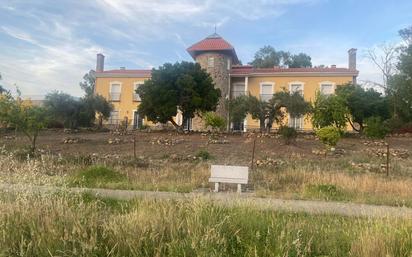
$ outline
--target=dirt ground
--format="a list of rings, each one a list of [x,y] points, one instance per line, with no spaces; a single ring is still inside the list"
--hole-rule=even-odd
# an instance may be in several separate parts
[[[256,137],[255,159],[274,158],[278,159],[291,158],[334,158],[334,156],[326,157],[319,153],[325,147],[311,134],[299,135],[295,143],[287,145],[275,134],[262,136],[258,133],[230,134],[222,134],[215,138],[205,133],[198,133],[178,134],[174,132],[130,132],[124,135],[107,132],[89,132],[67,133],[62,130],[48,130],[42,132],[38,139],[38,148],[55,154],[70,155],[108,155],[133,156],[134,137],[136,141],[136,155],[141,158],[147,158],[158,159],[174,157],[190,158],[195,155],[201,150],[206,150],[214,157],[214,163],[232,165],[248,165],[252,159],[253,145]],[[364,154],[373,149],[381,149],[386,148],[377,141],[366,140],[354,136],[342,139],[336,149],[342,151],[344,155],[355,155],[359,153]],[[27,143],[27,139],[22,135],[15,137],[15,133],[1,133],[0,138],[0,145],[9,148],[15,148],[22,147]],[[412,152],[412,137],[390,137],[385,140],[390,144],[391,149]]]

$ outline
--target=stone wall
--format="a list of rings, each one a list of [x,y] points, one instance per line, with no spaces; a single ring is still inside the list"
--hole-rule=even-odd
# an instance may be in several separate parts
[[[215,84],[215,88],[219,88],[221,91],[221,97],[216,112],[220,115],[226,119],[228,114],[224,102],[226,97],[229,93],[229,74],[230,70],[228,70],[228,61],[232,62],[231,57],[227,55],[212,52],[208,52],[197,56],[196,61],[204,69],[210,74]],[[210,57],[214,57],[214,63],[213,67],[208,67],[208,60]]]

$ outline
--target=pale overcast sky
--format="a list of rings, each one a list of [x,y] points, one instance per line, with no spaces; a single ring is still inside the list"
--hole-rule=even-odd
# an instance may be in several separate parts
[[[255,52],[264,45],[271,45],[280,50],[286,50],[295,53],[304,52],[312,56],[312,63],[347,67],[347,50],[352,47],[358,48],[358,67],[361,79],[380,80],[379,73],[364,57],[366,50],[384,42],[399,43],[398,30],[412,25],[412,0],[387,1],[379,0],[259,0],[252,1],[238,0],[40,0],[0,0],[0,73],[4,79],[0,83],[11,89],[16,85],[21,89],[24,95],[43,95],[54,90],[59,90],[78,96],[83,95],[78,84],[87,71],[95,68],[96,53],[102,52],[106,57],[106,68],[147,68],[156,67],[164,63],[191,59],[185,48],[213,33],[216,24],[218,33],[233,45],[243,63],[251,61]]]

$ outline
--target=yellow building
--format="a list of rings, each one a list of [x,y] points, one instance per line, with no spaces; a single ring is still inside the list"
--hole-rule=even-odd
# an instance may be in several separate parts
[[[221,89],[222,97],[216,112],[222,116],[228,118],[228,113],[223,103],[223,99],[231,99],[246,94],[254,95],[263,100],[268,100],[276,92],[283,90],[301,93],[307,101],[312,101],[317,91],[323,94],[333,94],[337,85],[352,82],[356,83],[357,72],[356,67],[356,49],[349,49],[348,54],[348,67],[342,68],[334,66],[322,68],[290,68],[284,67],[262,68],[256,68],[246,65],[240,65],[234,47],[220,36],[215,33],[186,49],[196,62],[212,76],[216,88]],[[116,125],[125,120],[134,128],[138,128],[143,124],[152,125],[140,117],[136,111],[140,100],[139,96],[135,93],[135,89],[145,81],[150,78],[151,70],[130,70],[122,68],[117,70],[104,70],[104,57],[101,53],[97,56],[95,93],[103,96],[114,104],[114,110],[107,124]],[[259,128],[259,122],[248,116],[241,124],[230,124],[230,129],[245,131]],[[287,125],[304,130],[311,130],[312,126],[309,120],[303,117],[289,117]],[[198,130],[205,129],[199,118],[184,121],[179,114],[176,118],[178,124],[184,123],[185,129]]]

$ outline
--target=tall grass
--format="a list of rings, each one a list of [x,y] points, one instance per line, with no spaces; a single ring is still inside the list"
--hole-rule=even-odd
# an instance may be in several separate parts
[[[126,158],[115,160],[92,158],[77,158],[47,155],[42,155],[38,158],[19,160],[12,153],[3,152],[0,156],[0,183],[26,183],[44,185],[99,187],[121,189],[191,192],[200,188],[210,188],[208,181],[210,171],[209,162],[198,161],[194,162],[162,160],[153,161],[143,164]],[[281,198],[313,199],[347,201],[363,203],[381,204],[412,207],[412,176],[406,166],[412,164],[409,159],[395,162],[394,173],[390,177],[380,174],[359,170],[354,170],[349,163],[350,158],[321,160],[310,160],[297,157],[293,159],[284,160],[285,164],[273,167],[259,167],[250,172],[251,183],[249,186],[260,196],[271,196]],[[82,180],[95,166],[107,168],[111,172],[116,175],[116,179],[112,177],[108,178],[99,173],[91,176],[86,182]],[[323,190],[323,188],[334,188],[334,191]],[[364,157],[360,155],[355,158],[360,161]]]
[[[412,224],[411,220],[391,219],[372,219],[346,218],[334,216],[317,216],[301,214],[291,214],[268,211],[261,211],[245,207],[226,208],[198,199],[190,201],[140,200],[129,202],[119,202],[95,199],[80,196],[56,195],[38,196],[27,194],[13,196],[3,195],[0,200],[0,256],[180,256],[369,256],[410,256],[412,252]]]

